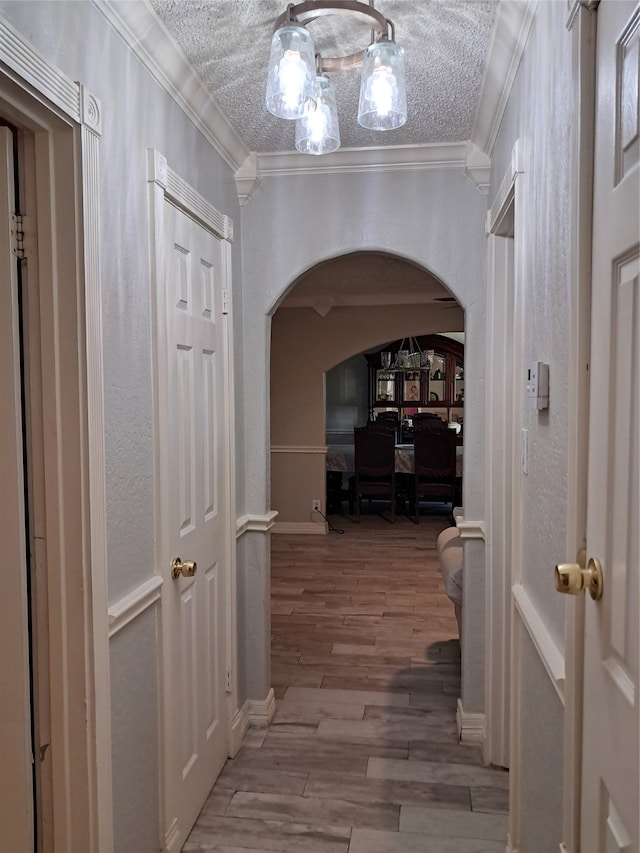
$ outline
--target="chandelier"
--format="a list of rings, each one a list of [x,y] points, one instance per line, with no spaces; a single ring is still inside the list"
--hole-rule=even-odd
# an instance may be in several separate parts
[[[410,337],[409,339],[403,338],[394,358],[391,352],[381,352],[381,362],[383,370],[392,373],[401,372],[407,369],[414,370],[424,370],[428,372],[432,366],[434,358],[434,349],[422,350],[414,337]]]
[[[334,87],[326,72],[362,67],[357,121],[362,127],[374,130],[388,130],[400,127],[406,122],[407,116],[403,49],[395,43],[395,29],[393,23],[374,8],[371,0],[369,5],[359,0],[307,0],[297,4],[290,3],[285,11],[275,22],[271,46],[265,103],[267,110],[277,117],[296,121],[296,149],[302,153],[319,155],[337,150],[341,146]],[[312,37],[305,25],[328,14],[362,18],[372,27],[372,41],[364,50],[342,57],[323,57],[315,51]]]

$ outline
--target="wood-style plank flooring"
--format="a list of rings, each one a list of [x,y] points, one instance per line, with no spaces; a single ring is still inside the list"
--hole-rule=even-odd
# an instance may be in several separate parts
[[[436,564],[436,536],[450,521],[443,513],[423,516],[418,527],[402,515],[393,526],[376,515],[364,515],[358,526],[347,517],[333,516],[330,520],[345,533],[322,536],[272,536],[272,680],[277,696],[277,712],[270,729],[250,729],[238,756],[226,764],[183,850],[225,853],[477,853],[504,853],[507,829],[508,773],[482,765],[479,749],[457,742],[455,711],[460,681],[460,654],[453,608],[444,591]]]

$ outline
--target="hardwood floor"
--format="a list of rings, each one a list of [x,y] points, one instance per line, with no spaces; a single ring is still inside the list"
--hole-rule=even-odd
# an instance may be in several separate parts
[[[480,749],[457,742],[455,711],[460,681],[460,655],[453,606],[445,595],[436,562],[436,535],[450,522],[447,515],[422,516],[419,526],[400,516],[393,526],[377,516],[365,515],[358,526],[346,517],[334,516],[330,520],[345,533],[322,536],[272,536],[272,677],[278,708],[270,729],[251,729],[237,757],[227,762],[183,850],[225,853],[480,853],[504,853],[507,830],[508,774],[500,769],[482,767]]]

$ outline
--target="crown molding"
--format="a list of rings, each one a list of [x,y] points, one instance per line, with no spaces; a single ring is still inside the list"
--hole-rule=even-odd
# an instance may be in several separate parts
[[[96,0],[96,6],[114,29],[162,87],[173,99],[231,169],[235,172],[242,166],[250,152],[224,113],[208,92],[195,70],[146,0]]]
[[[482,152],[491,157],[500,125],[504,114],[537,9],[538,0],[505,0],[499,3],[483,81],[480,99],[470,140]]]
[[[430,168],[466,168],[466,141],[453,143],[362,148],[349,148],[319,157],[315,157],[294,152],[259,153],[257,159],[259,173],[264,176],[380,171],[413,170],[422,170]]]

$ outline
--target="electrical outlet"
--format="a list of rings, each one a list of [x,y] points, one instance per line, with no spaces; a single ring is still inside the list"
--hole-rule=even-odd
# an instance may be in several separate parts
[[[317,511],[321,511],[321,501],[317,499],[313,499],[315,500],[312,500],[312,512]]]

